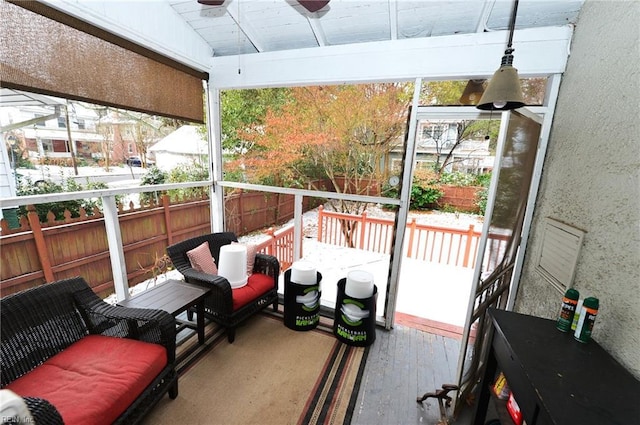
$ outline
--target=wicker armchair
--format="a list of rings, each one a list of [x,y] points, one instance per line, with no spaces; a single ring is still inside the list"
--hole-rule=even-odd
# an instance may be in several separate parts
[[[23,377],[47,360],[64,351],[78,341],[90,335],[100,335],[125,339],[133,339],[159,345],[166,349],[167,364],[135,400],[113,423],[120,424],[133,424],[139,422],[150,409],[168,392],[171,399],[178,396],[178,383],[175,368],[175,319],[168,313],[158,310],[134,309],[109,305],[97,296],[82,277],[77,277],[46,284],[2,298],[0,302],[0,336],[1,383],[2,388]],[[58,412],[42,400],[25,397],[25,401],[38,423],[52,424],[61,422]],[[99,391],[100,382],[94,382],[93,388],[86,388],[89,393]],[[77,401],[81,406],[82,398]]]
[[[212,255],[217,265],[219,260],[220,248],[225,245],[238,241],[236,235],[231,232],[221,232],[196,237],[177,243],[167,248],[167,252],[177,270],[181,272],[187,282],[211,288],[211,294],[205,300],[205,316],[211,320],[226,328],[228,340],[231,344],[235,338],[235,329],[240,323],[272,303],[274,311],[277,311],[278,299],[278,279],[280,272],[280,266],[276,257],[260,253],[256,254],[253,273],[249,278],[248,286],[250,286],[253,278],[262,275],[268,276],[272,282],[266,291],[257,291],[254,298],[240,307],[234,308],[234,293],[238,290],[232,288],[227,279],[221,276],[203,273],[193,268],[188,257],[187,252],[207,241]]]

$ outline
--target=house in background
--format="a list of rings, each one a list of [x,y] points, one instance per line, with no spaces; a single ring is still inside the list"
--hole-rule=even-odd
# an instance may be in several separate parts
[[[440,121],[420,120],[418,124],[418,130],[416,134],[416,169],[432,169],[436,163],[441,165],[451,152],[451,158],[447,161],[446,172],[459,172],[473,174],[479,174],[486,173],[492,170],[495,159],[490,150],[489,146],[490,140],[465,139],[456,145],[458,134],[458,120],[444,120]],[[390,152],[390,166],[393,171],[401,169],[404,148],[401,144]]]
[[[139,155],[139,150],[136,142],[137,130],[141,124],[133,119],[120,116],[115,110],[102,115],[87,105],[79,102],[68,102],[64,99],[42,95],[29,94],[8,89],[2,89],[2,107],[0,107],[0,124],[8,139],[9,137],[17,147],[13,150],[24,153],[33,164],[72,165],[72,154],[76,161],[89,165],[94,165],[108,156],[110,164],[123,164],[131,156]],[[22,103],[25,96],[37,98],[37,102],[25,103],[12,106],[10,98],[19,98]],[[13,159],[9,158],[8,164],[13,168]]]
[[[185,125],[165,137],[148,149],[149,156],[155,160],[157,167],[164,171],[168,171],[179,165],[188,165],[196,163],[201,165],[206,166],[209,155],[208,143],[197,126]]]
[[[99,146],[103,139],[102,135],[96,130],[97,113],[77,103],[71,103],[67,104],[65,100],[41,95],[40,98],[46,103],[18,106],[3,106],[0,110],[0,120],[3,128],[12,127],[11,134],[27,153],[30,160],[35,163],[41,163],[48,160],[70,161],[72,152],[76,157],[85,158],[92,158],[94,152],[99,152]],[[3,97],[12,95],[3,93]],[[68,108],[68,114],[64,111]]]

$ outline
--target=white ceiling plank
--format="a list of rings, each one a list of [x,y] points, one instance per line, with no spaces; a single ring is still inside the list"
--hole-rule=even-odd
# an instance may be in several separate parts
[[[334,84],[383,81],[403,81],[421,77],[428,80],[451,79],[489,78],[499,67],[507,37],[506,30],[487,33],[480,33],[378,42],[343,46],[333,46],[228,57],[215,57],[211,59],[210,84],[217,89],[271,87],[319,84]],[[515,60],[514,64],[522,77],[544,76],[564,72],[573,27],[569,26],[538,28],[516,31],[513,42]],[[242,73],[238,73],[238,63],[242,63]]]

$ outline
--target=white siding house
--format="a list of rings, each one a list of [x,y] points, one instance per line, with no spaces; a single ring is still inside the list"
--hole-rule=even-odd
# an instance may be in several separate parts
[[[181,164],[194,164],[192,163],[206,164],[209,153],[208,148],[208,142],[198,130],[197,126],[186,125],[171,133],[149,148],[149,151],[155,159],[157,167],[165,171],[170,170]]]

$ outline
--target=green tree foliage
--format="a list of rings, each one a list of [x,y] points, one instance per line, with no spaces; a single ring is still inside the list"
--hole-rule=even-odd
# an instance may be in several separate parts
[[[415,170],[411,188],[410,204],[409,208],[412,210],[426,210],[433,209],[437,206],[437,202],[444,194],[440,187],[437,174],[432,170],[425,169]],[[385,185],[383,189],[383,195],[389,197],[397,198],[399,188]]]
[[[420,95],[420,104],[425,106],[432,105],[461,105],[459,100],[467,83],[467,80],[451,80],[449,81],[427,81],[422,84]]]
[[[140,185],[152,185],[163,184],[167,182],[168,177],[167,173],[161,170],[157,166],[152,166],[144,176],[140,180]],[[157,191],[155,192],[141,192],[139,200],[140,200],[140,204],[145,205],[149,204],[153,202],[159,204],[162,193]]]
[[[147,173],[141,179],[140,186],[170,183],[174,183],[204,181],[208,180],[209,176],[208,169],[202,164],[194,162],[190,164],[181,164],[175,167],[169,172],[162,171],[156,166],[151,167]],[[195,188],[168,189],[167,193],[172,201],[195,198],[199,198],[208,195],[208,187],[193,187]],[[152,202],[158,204],[163,192],[144,192],[140,193],[140,203],[144,205]]]
[[[461,105],[460,98],[469,80],[449,80],[447,81],[429,81],[423,82],[420,95],[420,105],[456,106]],[[520,79],[524,99],[527,105],[541,105],[545,94],[547,79],[545,78]],[[485,80],[484,84],[485,90],[488,83]]]
[[[252,144],[243,136],[246,132],[259,131],[264,122],[268,112],[276,113],[286,104],[292,102],[291,89],[285,88],[269,88],[267,89],[229,90],[221,92],[221,120],[222,146],[224,150],[238,154],[251,150]]]
[[[209,180],[209,171],[203,164],[195,162],[191,164],[183,164],[179,165],[170,171],[168,175],[168,183],[203,181]],[[187,198],[199,198],[208,195],[208,187],[192,187],[194,188],[175,189],[169,190],[168,193],[172,200],[177,200]]]
[[[78,183],[72,179],[64,180],[62,184],[55,183],[51,181],[42,181],[37,184],[33,184],[30,179],[26,178],[20,182],[17,191],[17,196],[26,196],[47,194],[69,192],[104,189],[109,188],[105,183],[97,182],[88,182],[84,185]],[[80,200],[73,200],[35,204],[35,209],[38,215],[40,222],[47,222],[49,212],[53,213],[56,220],[64,220],[65,209],[69,211],[72,218],[80,217],[80,208],[84,209],[87,215],[92,215],[95,208],[101,209],[101,204],[99,199],[91,198],[87,198]],[[18,217],[26,217],[28,212],[26,206],[20,206],[18,212]]]

